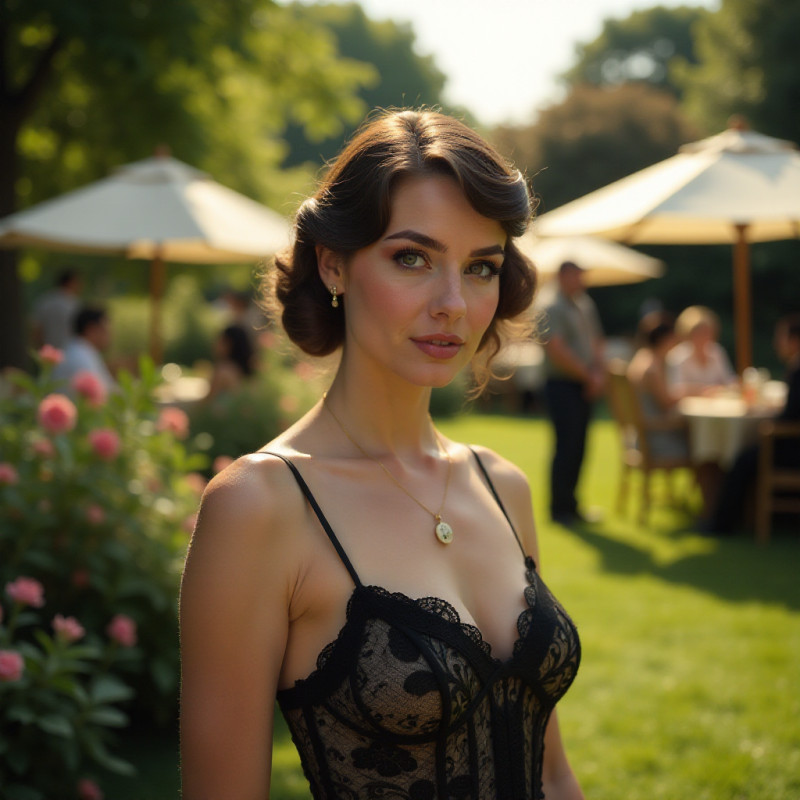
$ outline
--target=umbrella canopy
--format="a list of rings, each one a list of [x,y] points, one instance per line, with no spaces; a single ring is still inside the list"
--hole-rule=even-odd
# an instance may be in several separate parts
[[[605,286],[634,283],[664,275],[664,265],[661,261],[614,242],[594,237],[579,236],[558,238],[538,237],[530,230],[515,242],[520,250],[533,261],[541,277],[546,280],[555,276],[563,261],[572,261],[585,269],[584,280],[587,286]]]
[[[66,252],[115,255],[151,261],[151,292],[153,300],[153,317],[151,329],[151,350],[156,358],[160,347],[159,304],[163,290],[165,261],[188,263],[238,263],[265,257],[288,245],[290,238],[288,220],[276,212],[215,182],[207,174],[164,154],[118,168],[106,178],[0,220],[0,247],[34,246]]]
[[[800,237],[800,156],[794,144],[762,135],[739,127],[682,147],[676,156],[633,174],[541,216],[534,227],[539,236],[593,235],[628,243],[696,244],[735,243],[734,284],[737,342],[737,364],[741,370],[751,362],[751,329],[749,259],[749,242]]]

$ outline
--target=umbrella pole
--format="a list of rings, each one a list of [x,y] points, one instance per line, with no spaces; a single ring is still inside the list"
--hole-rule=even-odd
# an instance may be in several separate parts
[[[737,370],[741,376],[744,369],[752,365],[752,315],[750,261],[750,250],[747,238],[747,224],[736,224],[736,241],[734,247],[734,315],[736,346],[736,358]]]
[[[163,295],[166,275],[165,261],[157,255],[151,262],[150,271],[150,283],[151,305],[149,350],[151,357],[156,365],[162,364],[163,346],[161,332],[161,303]]]

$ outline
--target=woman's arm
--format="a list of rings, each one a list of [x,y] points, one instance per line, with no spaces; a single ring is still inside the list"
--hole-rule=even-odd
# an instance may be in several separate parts
[[[181,707],[181,764],[184,800],[265,800],[269,794],[273,709],[288,632],[289,604],[295,566],[278,497],[287,495],[285,470],[267,460],[247,456],[212,480],[205,494],[187,558],[181,589],[180,618],[182,666]]]

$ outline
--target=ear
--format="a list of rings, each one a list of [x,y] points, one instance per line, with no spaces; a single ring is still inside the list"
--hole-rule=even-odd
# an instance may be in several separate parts
[[[315,247],[319,274],[324,286],[329,289],[331,286],[335,286],[339,295],[345,294],[345,278],[344,259],[342,255],[322,245],[318,245]]]

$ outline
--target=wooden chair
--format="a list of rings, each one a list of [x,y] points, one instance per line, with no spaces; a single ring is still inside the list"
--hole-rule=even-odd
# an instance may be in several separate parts
[[[774,462],[775,442],[781,439],[798,438],[797,445],[800,449],[800,422],[784,420],[774,420],[762,423],[759,429],[759,443],[758,466],[756,485],[755,518],[756,540],[765,545],[770,539],[773,512],[793,512],[800,513],[800,467],[786,467],[776,466]]]
[[[618,497],[618,513],[624,513],[631,470],[639,469],[642,473],[642,499],[639,517],[639,523],[644,524],[649,513],[651,500],[650,478],[654,471],[661,470],[670,473],[677,469],[690,468],[692,463],[689,457],[675,458],[660,457],[652,452],[647,435],[649,431],[664,430],[676,430],[676,423],[672,419],[663,422],[650,419],[645,416],[638,393],[627,376],[627,363],[615,358],[607,366],[608,401],[620,435],[621,447],[621,473]]]

